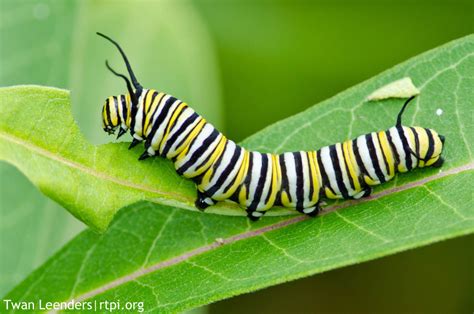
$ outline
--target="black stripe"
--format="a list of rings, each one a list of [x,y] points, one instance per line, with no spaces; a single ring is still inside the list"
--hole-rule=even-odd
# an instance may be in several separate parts
[[[273,181],[273,167],[275,167],[275,165],[273,163],[273,158],[270,157],[269,160],[269,164],[271,164],[271,169],[268,171],[271,171],[270,184],[268,192],[264,202],[266,204],[268,204],[270,200],[274,186]]]
[[[311,170],[311,164],[309,152],[305,152],[307,160],[309,173],[309,187],[310,185],[309,194],[309,200],[311,200],[314,193],[314,184],[313,186],[314,179],[313,174]]]
[[[128,112],[127,108],[125,95],[121,95],[122,115],[123,113],[123,123],[127,124],[126,123],[128,116]]]
[[[130,127],[132,136],[135,132],[136,116],[138,112],[138,108],[139,104],[138,103],[136,104],[132,104],[131,111],[131,125]],[[139,103],[139,99],[142,98],[143,91],[142,89],[138,95],[136,95],[136,98]]]
[[[106,125],[108,126],[112,126],[112,124],[110,114],[110,102],[109,98],[107,98],[105,107],[106,113]]]
[[[396,173],[399,165],[400,163],[400,157],[396,148],[395,144],[393,143],[391,135],[389,130],[386,131],[387,138],[391,148],[393,154],[395,158],[394,172]]]
[[[145,136],[145,134],[146,130],[143,129],[145,124],[145,118],[149,115],[151,114],[149,121],[149,123],[153,123],[153,117],[155,114],[157,110],[153,111],[155,112],[150,112],[151,108],[152,110],[152,105],[159,93],[155,91],[152,96],[150,103],[150,106],[147,112],[143,111],[144,112],[144,116],[142,120],[142,125],[143,123],[142,130],[143,136]],[[147,94],[144,99],[145,100],[147,96]],[[159,105],[159,103],[157,107],[158,109]]]
[[[289,188],[289,183],[287,173],[286,165],[284,157],[284,154],[280,154],[279,156],[279,160],[281,171],[282,177],[281,188],[281,192],[285,191],[287,194],[290,201],[291,203],[291,194],[290,196],[288,192]],[[281,198],[281,194],[280,192],[280,196]]]
[[[120,125],[120,121],[119,106],[119,101],[118,97],[114,97],[114,105],[117,118],[117,125]]]
[[[422,156],[420,155],[421,151],[418,134],[416,130],[412,127],[410,127],[410,128],[414,134],[415,142],[415,152],[418,157]],[[416,166],[420,165],[419,164],[419,161],[417,157],[416,159]]]
[[[246,187],[246,200],[250,199],[249,198],[249,189],[252,178],[253,162],[253,156],[254,152],[251,152],[249,157],[249,165],[248,174],[244,182],[244,184]]]
[[[376,132],[379,144],[380,151],[382,152],[382,156],[384,160],[385,167],[387,174],[388,176],[389,174],[389,165],[388,161],[387,156],[386,156],[381,143],[381,139],[378,132],[377,134]]]
[[[403,149],[405,154],[405,162],[407,170],[411,170],[413,168],[412,164],[411,151],[408,141],[404,134],[402,126],[398,126],[396,127],[400,138],[402,142]]]
[[[163,149],[162,156],[166,156],[173,145],[177,139],[186,129],[190,125],[200,116],[195,112],[190,116],[182,123],[177,131],[173,133],[173,134],[167,141]],[[186,135],[183,139],[184,140],[186,139]],[[193,130],[192,129],[188,131],[190,132],[189,133]]]
[[[223,153],[218,159],[218,160],[213,163],[212,166],[213,170],[216,170],[219,166],[224,155]],[[205,174],[204,172],[203,174],[191,179],[194,180],[199,186],[202,182],[202,179]],[[227,147],[228,141],[226,141],[224,149],[224,154]],[[211,181],[214,175],[213,173],[209,181]],[[206,190],[209,191],[209,190],[210,189]],[[214,194],[213,192],[212,194]]]
[[[147,138],[145,145],[145,147],[149,147],[154,136],[156,132],[165,119],[172,105],[177,99],[171,96],[167,99],[167,100],[163,105],[163,107],[160,112],[161,102],[163,101],[164,97],[160,100],[160,103],[156,108],[154,112],[149,113],[153,115],[150,119],[151,123],[153,123],[152,130]],[[159,110],[159,113],[155,121],[153,122],[153,117]],[[162,139],[160,138],[159,137],[157,145],[159,145]]]
[[[344,199],[350,198],[346,187],[343,181],[343,177],[341,167],[340,169],[339,159],[337,155],[337,152],[336,145],[331,145],[330,147],[329,145],[330,156],[333,168],[335,173],[336,179],[336,183]]]
[[[240,162],[240,166],[237,170],[235,174],[234,180],[233,180],[224,188],[223,193],[227,193],[232,185],[235,183],[235,179],[237,179],[237,177],[241,168],[245,166],[244,161],[245,155],[245,151],[243,155],[242,153],[242,161]],[[237,161],[238,163],[241,154],[239,152],[238,158],[233,162],[234,159],[232,157],[231,161],[231,165],[232,167],[231,169],[235,167],[237,166]],[[243,150],[240,146],[236,145],[238,150],[241,151]]]
[[[142,127],[141,125],[142,132],[142,136],[145,136],[145,132],[144,127],[146,117],[148,113],[149,112],[145,110],[146,108],[146,99],[148,98],[148,94],[152,91],[149,90],[148,89],[143,98],[143,102],[142,119]],[[150,106],[149,110],[151,108],[151,104]]]
[[[376,149],[372,138],[372,134],[366,134],[365,137],[372,165],[373,165],[376,174],[380,182],[383,183],[386,181],[382,171],[381,170],[378,160],[376,152]]]
[[[213,129],[213,130],[209,136],[204,140],[200,147],[197,148],[192,154],[187,162],[175,171],[179,174],[180,175],[181,175],[187,170],[194,165],[201,156],[208,150],[210,145],[214,142],[219,135],[221,133],[215,129]],[[189,147],[192,148],[192,146]],[[215,147],[213,150],[214,151]]]
[[[171,120],[171,118],[179,108],[180,104],[181,106],[181,101],[176,107],[176,109],[171,113],[170,118],[167,123],[167,124],[164,129],[164,134],[169,127],[170,131],[171,134],[172,129],[176,124],[179,118],[179,117],[184,111],[187,107],[187,105],[183,106],[183,107],[176,117],[172,124],[170,126]]]
[[[304,180],[303,182],[304,177],[302,161],[301,154],[298,152],[293,152],[294,162],[295,160],[296,190],[296,208],[298,209],[302,209],[303,207],[304,195]]]
[[[204,160],[203,162],[202,162],[198,165],[194,165],[197,171],[197,169],[199,169],[209,161],[212,156],[216,151],[221,140],[219,138],[219,140],[214,148],[207,156]],[[203,171],[206,171],[208,169],[212,166],[212,162],[211,164],[208,168]],[[200,159],[198,158],[202,156],[197,156],[197,159]]]
[[[182,140],[178,143],[177,147],[181,147],[187,140],[189,135],[200,125],[200,121],[199,120],[196,124]],[[187,145],[189,146],[193,145],[192,144],[196,139],[198,135],[196,135],[196,137]],[[205,127],[207,123],[204,123],[201,129],[198,133],[199,134]]]
[[[170,124],[172,115],[175,113],[181,103],[180,103],[175,110],[170,116],[170,118],[167,123],[167,124],[164,129],[163,136],[166,134],[166,131],[169,127],[169,131],[168,135],[172,133],[173,129],[176,125],[179,118],[181,116],[188,106],[187,105],[183,106],[182,110],[180,111],[171,125]],[[168,138],[165,143],[165,147],[167,142],[169,142],[170,138]]]
[[[220,185],[224,183],[225,179],[227,179],[231,172],[233,170],[236,168],[238,160],[242,154],[242,148],[238,146],[236,146],[236,148],[232,157],[229,163],[223,171],[221,176],[216,184],[220,187]],[[223,190],[223,193],[227,193],[231,186],[235,183],[235,179],[236,179],[241,168],[245,166],[243,162],[245,156],[242,157],[242,163],[241,161],[240,166],[237,170],[233,179],[229,183]],[[222,177],[222,183],[219,183],[221,179]]]
[[[362,175],[361,177],[362,179],[362,183],[365,187],[367,185],[364,179],[363,180],[363,175],[370,176],[364,164],[360,155],[358,146],[357,142],[357,138],[352,141],[352,147],[356,160],[357,164]]]
[[[262,165],[257,185],[252,202],[248,208],[248,209],[252,211],[257,209],[258,203],[260,202],[265,184],[267,171],[268,171],[268,157],[266,154],[258,153],[261,155],[262,159]]]
[[[432,157],[434,150],[435,147],[433,134],[432,133],[430,130],[430,129],[425,128],[426,134],[427,132],[428,140],[428,149],[425,158],[426,162],[427,161]]]
[[[330,185],[329,179],[326,172],[324,165],[322,162],[321,154],[321,150],[319,150],[317,151],[317,155],[318,163],[319,167],[322,178],[323,183],[321,188],[322,188],[323,192],[325,187],[329,188],[333,194],[336,194]]]

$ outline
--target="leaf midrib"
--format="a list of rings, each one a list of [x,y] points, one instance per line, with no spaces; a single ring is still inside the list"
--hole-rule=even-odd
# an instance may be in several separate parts
[[[239,241],[263,235],[266,233],[277,230],[312,218],[305,215],[300,215],[250,231],[243,232],[223,239],[218,242],[214,242],[194,249],[174,257],[154,264],[145,268],[141,268],[136,271],[109,282],[101,286],[73,298],[76,301],[80,302],[94,297],[117,287],[123,284],[133,281],[142,276],[149,274],[167,267],[173,266],[199,255],[221,247],[225,245],[229,245]],[[332,212],[358,204],[369,202],[378,199],[400,192],[422,186],[427,183],[441,179],[445,177],[469,171],[474,169],[474,161],[470,163],[444,171],[438,173],[428,177],[399,186],[387,189],[363,199],[346,201],[341,204],[332,205],[325,208],[321,215],[325,215]],[[472,220],[471,218],[462,217],[463,221]],[[394,241],[387,238],[385,244],[392,242]]]
[[[192,200],[184,195],[170,192],[165,192],[148,186],[127,181],[89,167],[66,158],[60,155],[55,154],[41,147],[35,145],[22,139],[4,132],[0,131],[0,137],[7,141],[21,146],[26,149],[50,159],[54,160],[67,166],[81,171],[89,175],[123,186],[141,191],[149,192],[163,196],[169,196],[169,198],[178,199],[184,202],[191,202]]]

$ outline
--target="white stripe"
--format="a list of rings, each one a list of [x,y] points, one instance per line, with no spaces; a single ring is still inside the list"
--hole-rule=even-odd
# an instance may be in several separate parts
[[[183,174],[183,176],[187,177],[191,176],[192,177],[196,176],[195,175],[196,170],[201,167],[208,157],[214,152],[222,137],[222,134],[219,134],[216,138],[207,148],[193,165],[186,170]],[[199,147],[196,147],[196,149],[199,148]],[[201,147],[202,145],[199,146]]]
[[[375,148],[379,166],[383,174],[386,181],[388,181],[390,179],[388,175],[388,171],[386,167],[385,163],[381,146],[378,138],[378,134],[374,132],[372,133],[371,134],[373,139],[373,143]]]
[[[261,153],[255,152],[250,152],[253,156],[253,165],[252,170],[251,181],[248,188],[249,193],[249,197],[246,201],[246,207],[250,206],[253,201],[260,176],[260,174],[262,166],[262,160]]]
[[[304,152],[300,151],[299,153],[301,157],[302,162],[303,176],[303,207],[307,207],[312,206],[309,193],[310,191],[310,186],[312,183],[310,176],[309,162],[307,154]]]
[[[340,166],[344,186],[345,186],[349,196],[353,195],[355,191],[352,188],[350,182],[349,174],[346,168],[345,158],[344,157],[343,153],[342,144],[341,143],[337,143],[335,147],[336,147],[336,150],[339,163],[339,168]]]
[[[396,127],[393,127],[389,129],[389,130],[393,144],[394,144],[397,153],[398,153],[400,165],[399,165],[402,171],[407,171],[406,161],[406,157],[405,152],[403,148],[403,144],[399,135]]]
[[[176,156],[177,154],[176,150],[178,149],[178,145],[187,137],[189,136],[189,135],[200,121],[202,120],[199,117],[194,121],[180,134],[176,140],[172,145],[166,157],[169,159]]]
[[[296,172],[296,167],[294,157],[292,153],[283,153],[286,168],[286,172],[288,181],[288,190],[291,201],[290,203],[292,207],[296,206],[296,199],[297,201],[296,192],[297,181]]]
[[[221,162],[220,163],[217,169],[215,169],[211,179],[209,182],[209,185],[202,187],[206,190],[211,187],[215,185],[221,175],[230,162],[236,148],[236,144],[232,141],[228,141],[227,145],[223,153]],[[217,192],[213,195],[217,195],[218,193]]]
[[[342,194],[338,187],[334,168],[332,162],[330,155],[330,150],[328,146],[321,148],[321,161],[323,165],[329,180],[330,186],[337,196],[338,195],[342,195]]]
[[[170,108],[166,115],[164,120],[163,120],[154,134],[152,139],[151,144],[154,150],[158,150],[160,143],[162,139],[167,126],[170,119],[177,107],[181,102],[180,100],[176,100],[170,107]],[[166,102],[171,96],[168,95],[164,98],[163,98],[154,114],[150,129],[154,126],[158,117],[164,109]]]
[[[134,118],[135,118],[135,124],[133,132],[137,134],[142,136],[141,132],[143,127],[143,119],[144,101],[144,97],[148,90],[147,89],[143,89],[138,101],[138,109],[136,114]]]
[[[378,178],[375,172],[367,145],[365,135],[364,135],[357,137],[357,144],[361,158],[362,161],[369,175],[372,179],[374,181],[380,183]]]
[[[233,156],[236,149],[236,145],[233,141],[228,141],[227,146],[223,154],[222,159],[217,169],[215,169],[209,184],[201,187],[206,190],[209,189],[216,184],[216,183],[222,175],[224,170],[229,164]],[[238,173],[242,164],[244,155],[244,150],[242,149],[237,162],[233,166],[231,171],[224,182],[218,190],[211,196],[217,200],[225,200],[221,197],[224,192],[224,188],[228,186],[235,178]]]
[[[409,146],[412,150],[412,151],[416,153],[416,143],[413,141],[412,143],[411,137],[412,131],[407,127],[403,126],[403,131],[406,138]],[[417,166],[418,162],[418,161],[414,155],[410,153],[409,155],[409,159],[410,157],[412,161],[412,168],[414,168]],[[414,134],[413,136],[415,136]]]
[[[175,168],[178,169],[182,166],[188,161],[189,161],[192,155],[198,148],[202,146],[205,139],[209,137],[209,135],[213,132],[214,128],[210,125],[206,124],[199,134],[192,143],[184,157],[175,161]],[[200,164],[197,162],[195,163],[194,163],[193,167],[192,167],[188,169],[194,168],[194,165]],[[217,139],[220,139],[220,136],[218,136]],[[209,149],[207,149],[206,152],[209,152]],[[216,141],[212,142],[215,143]],[[188,172],[187,170],[186,173]]]
[[[179,116],[175,121],[176,122],[172,128],[171,128],[167,138],[162,144],[161,146],[160,153],[161,154],[168,143],[170,139],[177,131],[180,128],[184,121],[192,115],[194,111],[188,107],[189,108],[184,109]],[[171,151],[171,148],[168,152],[168,155]],[[173,144],[175,143],[170,143]]]
[[[273,165],[271,155],[269,154],[263,154],[267,156],[267,162],[268,160],[267,166],[267,170],[265,178],[264,187],[262,191],[261,197],[256,209],[257,210],[266,208],[265,203],[265,201],[270,191],[271,184],[272,178],[272,169]]]

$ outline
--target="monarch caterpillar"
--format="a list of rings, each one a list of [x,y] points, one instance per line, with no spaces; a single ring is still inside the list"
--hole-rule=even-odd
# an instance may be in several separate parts
[[[338,199],[356,199],[370,195],[373,186],[391,180],[397,172],[406,172],[418,167],[440,167],[443,163],[442,152],[445,138],[432,129],[402,126],[402,114],[413,97],[406,101],[399,112],[395,126],[385,131],[374,132],[340,143],[324,147],[316,151],[285,152],[279,155],[248,151],[228,139],[185,103],[170,95],[150,89],[144,89],[138,82],[120,45],[105,34],[97,33],[115,45],[124,59],[130,78],[113,70],[106,60],[106,67],[114,74],[124,79],[129,93],[107,98],[102,113],[104,131],[113,134],[118,129],[118,138],[130,130],[133,140],[129,149],[144,141],[145,150],[138,160],[158,155],[173,161],[177,173],[194,181],[197,186],[196,207],[203,210],[219,201],[230,200],[245,208],[250,219],[257,220],[274,206],[290,207],[310,216],[316,216],[320,210],[321,198]]]

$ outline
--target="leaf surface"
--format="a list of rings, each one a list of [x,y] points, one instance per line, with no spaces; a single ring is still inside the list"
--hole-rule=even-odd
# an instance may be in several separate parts
[[[78,236],[10,293],[7,297],[14,300],[95,301],[115,300],[144,301],[146,310],[179,311],[242,293],[335,268],[361,262],[449,238],[472,233],[474,229],[474,211],[472,207],[472,184],[474,168],[472,157],[472,100],[474,96],[474,36],[468,36],[414,58],[372,79],[342,93],[302,113],[264,129],[244,142],[245,147],[275,152],[289,150],[312,149],[361,134],[392,126],[401,101],[391,100],[368,104],[364,100],[371,91],[399,78],[410,76],[421,92],[405,117],[405,123],[433,128],[446,137],[445,163],[441,169],[422,169],[401,175],[391,182],[377,187],[373,195],[365,200],[334,203],[326,207],[325,214],[315,219],[309,219],[303,216],[287,217],[266,217],[257,223],[251,223],[245,218],[203,214],[166,206],[142,202],[127,207],[120,211],[107,231],[100,236],[89,229]],[[67,139],[53,150],[47,146],[42,136],[35,136],[35,149],[24,144],[34,136],[23,137],[15,131],[18,127],[1,122],[1,151],[15,152],[6,158],[13,162],[29,155],[34,163],[70,161],[80,165],[92,165],[105,175],[94,176],[78,167],[66,168],[74,178],[63,186],[83,180],[82,175],[100,180],[109,175],[107,161],[113,160],[125,169],[114,169],[113,175],[122,180],[133,165],[134,174],[146,179],[133,184],[146,184],[163,189],[173,187],[174,206],[187,207],[194,194],[193,186],[173,175],[169,165],[158,159],[150,163],[149,171],[160,171],[160,182],[146,175],[147,165],[135,162],[135,154],[127,152],[123,144],[111,144],[94,148],[95,159],[80,154],[81,150],[71,153],[66,148],[69,140],[86,152],[90,147],[75,130],[71,120],[69,134],[78,134],[76,138]],[[67,92],[41,89],[35,98],[43,97],[43,103],[56,100],[57,115],[64,117],[68,109],[60,104],[67,101]],[[7,97],[7,92],[27,98],[32,92],[31,87],[1,90],[0,98],[12,103],[15,96]],[[50,134],[59,126],[49,111],[44,114]],[[96,193],[101,195],[103,203],[114,202],[96,185]],[[46,154],[34,155],[38,148],[61,156],[58,160]],[[129,199],[135,187],[121,186],[122,193]],[[105,190],[116,197],[113,185],[121,183],[114,180]],[[10,115],[22,115],[20,110],[11,110]],[[437,108],[444,110],[441,116],[436,115]],[[155,202],[169,203],[162,197]],[[142,191],[146,199],[152,192]],[[52,168],[51,173],[65,171]]]

